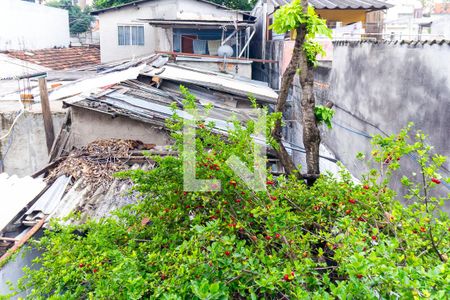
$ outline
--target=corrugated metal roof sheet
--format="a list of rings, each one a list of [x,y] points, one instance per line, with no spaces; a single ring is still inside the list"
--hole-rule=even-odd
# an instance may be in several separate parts
[[[277,93],[269,87],[254,83],[250,80],[242,80],[234,78],[229,75],[225,75],[215,72],[210,72],[197,70],[170,64],[168,64],[160,68],[155,68],[142,74],[149,76],[153,76],[168,80],[184,83],[188,83],[210,88],[211,89],[226,92],[244,97],[248,97],[250,95],[254,96],[257,100],[266,102],[271,104],[275,104],[278,97]]]
[[[25,214],[25,221],[33,221],[36,219],[41,219],[45,215],[50,215],[56,208],[61,200],[62,197],[65,192],[66,188],[70,181],[70,177],[65,176],[61,176],[51,186],[34,204]]]
[[[316,9],[368,9],[375,10],[386,9],[392,7],[393,5],[382,1],[374,0],[309,0],[309,3]],[[291,1],[285,0],[279,1],[284,4]]]
[[[0,208],[0,233],[27,205],[29,203],[43,190],[46,185],[42,179],[34,179],[30,177],[25,177],[21,178],[15,175],[11,176],[3,172],[0,176],[0,189],[1,193]]]

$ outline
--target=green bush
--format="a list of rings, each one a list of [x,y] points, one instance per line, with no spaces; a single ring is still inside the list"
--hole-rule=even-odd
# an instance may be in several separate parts
[[[438,209],[445,199],[433,195],[435,187],[443,180],[437,172],[445,159],[437,155],[431,155],[422,133],[413,134],[410,126],[397,135],[386,138],[375,137],[372,163],[377,166],[359,183],[355,183],[348,172],[343,169],[338,176],[323,174],[311,188],[294,177],[268,177],[266,192],[252,192],[224,163],[231,154],[236,155],[250,166],[253,162],[251,133],[253,127],[251,122],[244,128],[237,123],[227,139],[211,132],[212,125],[199,122],[197,126],[197,178],[217,178],[222,182],[222,192],[183,192],[182,157],[155,157],[157,167],[148,171],[138,170],[121,173],[120,176],[134,180],[134,191],[142,195],[142,201],[117,211],[113,217],[78,225],[63,226],[53,222],[51,230],[36,244],[44,253],[34,262],[41,267],[36,270],[27,269],[18,290],[31,289],[31,298],[98,299],[411,299],[427,298],[447,300],[450,293],[450,269],[447,261],[450,250],[450,224],[448,215]],[[411,203],[406,207],[396,200],[395,192],[388,187],[391,174],[398,169],[403,155],[415,155],[419,163],[417,175],[401,180],[409,188],[408,199]],[[174,131],[175,149],[182,151],[181,119],[176,116],[168,125]],[[187,93],[186,107],[193,106],[193,97]],[[75,229],[86,233],[82,236],[73,234]]]

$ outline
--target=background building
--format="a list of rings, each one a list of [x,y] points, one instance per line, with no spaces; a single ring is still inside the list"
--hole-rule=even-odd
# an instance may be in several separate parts
[[[146,55],[158,51],[169,51],[198,54],[217,55],[217,49],[225,37],[234,34],[234,38],[227,41],[235,49],[234,54],[242,51],[245,40],[244,31],[254,23],[253,18],[249,15],[203,0],[142,0],[115,7],[94,11],[93,14],[98,16],[100,28],[100,39],[101,61],[106,62]]]
[[[0,0],[0,51],[9,50],[19,50],[40,49],[58,47],[65,47],[69,46],[70,39],[69,30],[69,19],[67,10],[54,8],[30,2],[17,0]]]

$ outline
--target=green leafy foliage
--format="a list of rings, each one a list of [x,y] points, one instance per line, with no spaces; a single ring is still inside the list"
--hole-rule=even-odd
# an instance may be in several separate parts
[[[332,127],[331,121],[334,114],[334,110],[330,108],[321,105],[317,105],[314,109],[316,119],[319,124],[322,123],[324,123],[328,126],[327,127],[331,129]]]
[[[422,133],[410,134],[411,126],[389,138],[375,137],[372,163],[375,167],[363,179],[361,183],[353,181],[349,173],[342,168],[338,177],[324,173],[311,188],[295,177],[269,176],[266,183],[267,191],[252,193],[225,163],[230,155],[236,155],[250,167],[253,163],[252,123],[243,126],[234,120],[227,139],[212,132],[213,124],[200,121],[196,124],[196,177],[200,179],[220,179],[223,189],[218,192],[183,192],[182,156],[152,157],[157,164],[155,169],[127,171],[117,176],[134,181],[133,192],[142,196],[142,200],[115,212],[113,217],[89,221],[82,225],[62,225],[54,222],[41,240],[35,243],[43,254],[33,262],[40,268],[27,268],[18,290],[30,289],[30,298],[97,299],[419,299],[423,298],[444,299],[450,294],[450,269],[447,261],[450,250],[450,222],[447,214],[440,212],[439,207],[448,199],[433,195],[439,179],[444,180],[437,172],[445,159],[438,155],[431,155]],[[400,166],[400,157],[416,154],[420,162],[420,181],[413,177],[402,180],[411,190],[408,208],[396,200],[395,192],[388,187],[391,176]],[[175,150],[183,151],[181,128],[184,121],[175,114],[167,125],[173,132]],[[185,107],[193,107],[195,99],[184,87]],[[82,231],[84,235],[74,234],[74,230]]]
[[[210,0],[210,2],[225,6],[229,8],[240,10],[249,11],[251,10],[257,1],[255,0]],[[94,6],[99,9],[107,8],[125,4],[128,3],[136,1],[137,0],[94,0]]]
[[[312,40],[318,35],[319,35],[331,38],[331,30],[326,26],[326,21],[318,16],[312,6],[308,6],[307,13],[303,12],[300,0],[294,0],[289,3],[280,7],[274,14],[274,23],[269,27],[279,34],[298,30],[303,23],[305,26],[307,33],[303,46],[308,62],[315,67],[318,63],[316,58],[319,54],[323,56],[326,54],[321,45],[317,42]]]
[[[69,11],[69,21],[70,33],[75,34],[86,32],[90,29],[91,23],[94,19],[90,14],[90,7],[86,7],[83,11],[78,5],[73,5],[71,0],[54,0],[47,3],[48,6],[65,9]]]

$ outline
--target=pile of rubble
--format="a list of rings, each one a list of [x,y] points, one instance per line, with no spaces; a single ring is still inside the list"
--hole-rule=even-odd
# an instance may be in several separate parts
[[[49,171],[46,181],[53,182],[58,178],[63,175],[72,177],[76,181],[82,178],[87,179],[89,184],[96,186],[108,184],[112,182],[114,173],[128,169],[128,163],[137,157],[144,158],[142,150],[150,150],[154,148],[155,144],[145,144],[139,141],[131,140],[109,139],[107,140],[98,140],[90,143],[84,147],[73,151],[53,169]]]

